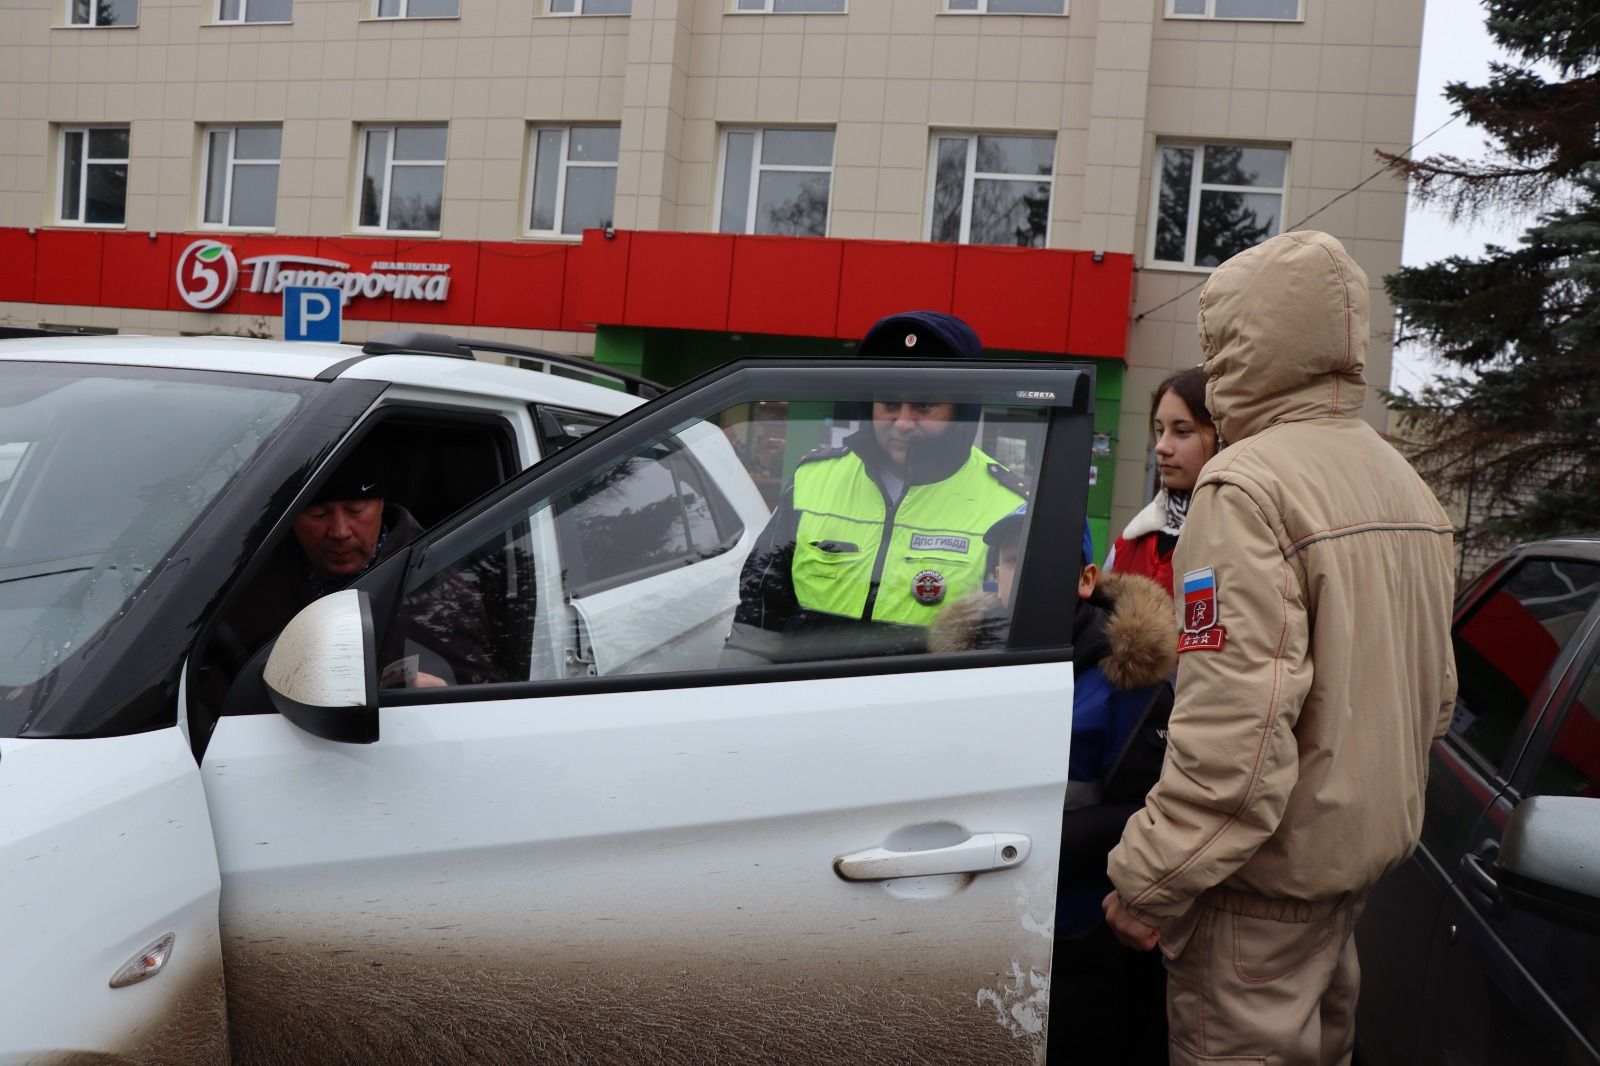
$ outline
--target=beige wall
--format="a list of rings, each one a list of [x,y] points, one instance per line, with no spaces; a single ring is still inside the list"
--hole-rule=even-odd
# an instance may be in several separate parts
[[[67,0],[12,0],[0,5],[0,227],[49,225],[55,205],[55,126],[86,121],[132,125],[128,230],[192,230],[199,210],[200,127],[206,123],[281,122],[284,130],[277,231],[294,235],[351,232],[357,123],[429,120],[450,123],[442,238],[468,240],[521,239],[525,222],[531,123],[621,122],[616,224],[621,228],[711,229],[721,129],[731,124],[817,124],[837,128],[829,229],[832,236],[916,240],[925,237],[930,130],[1053,132],[1057,137],[1050,245],[1146,254],[1152,165],[1162,139],[1209,139],[1290,147],[1286,219],[1299,221],[1375,171],[1374,148],[1404,149],[1411,127],[1424,0],[1309,0],[1299,24],[1167,20],[1163,0],[1072,0],[1069,17],[941,15],[941,0],[853,0],[848,15],[727,14],[723,0],[635,0],[632,17],[538,16],[544,0],[462,0],[460,19],[397,21],[362,18],[371,0],[295,0],[292,25],[212,26],[212,0],[142,0],[138,29],[63,29]],[[1143,269],[1136,277],[1132,326],[1113,515],[1118,526],[1142,503],[1147,392],[1164,374],[1199,360],[1193,291],[1204,272]],[[1392,320],[1379,280],[1398,266],[1404,214],[1403,187],[1384,176],[1329,207],[1309,223],[1341,237],[1373,280],[1374,308],[1369,380],[1388,384]],[[210,316],[0,304],[0,320],[72,322],[156,331],[250,325]],[[517,337],[569,350],[588,350],[587,337],[522,331]],[[1367,414],[1380,427],[1386,418],[1375,399]]]

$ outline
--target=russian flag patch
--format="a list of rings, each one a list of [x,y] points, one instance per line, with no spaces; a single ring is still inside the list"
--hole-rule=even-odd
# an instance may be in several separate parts
[[[1180,636],[1177,651],[1181,653],[1199,650],[1220,650],[1225,640],[1225,629],[1218,624],[1216,582],[1213,568],[1206,567],[1184,573],[1182,580],[1184,631]]]

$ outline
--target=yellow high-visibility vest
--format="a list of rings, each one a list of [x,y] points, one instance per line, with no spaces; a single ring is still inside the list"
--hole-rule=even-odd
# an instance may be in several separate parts
[[[988,555],[983,533],[1025,501],[1017,479],[974,446],[962,466],[941,482],[910,485],[898,505],[891,509],[856,452],[803,461],[795,473],[793,503],[799,518],[791,581],[801,608],[855,619],[925,626],[937,616],[943,604],[981,588]]]

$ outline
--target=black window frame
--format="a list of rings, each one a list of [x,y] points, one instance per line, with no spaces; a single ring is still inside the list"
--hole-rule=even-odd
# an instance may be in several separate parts
[[[1094,366],[1060,361],[918,359],[910,382],[905,359],[738,359],[608,424],[502,486],[475,506],[443,524],[355,584],[370,592],[380,647],[406,596],[482,546],[489,532],[510,529],[531,513],[530,502],[554,500],[585,482],[594,470],[625,460],[710,413],[781,393],[790,400],[837,400],[841,391],[859,395],[879,391],[932,400],[959,394],[968,403],[1001,406],[1035,405],[1049,410],[1036,492],[1024,538],[1008,648],[992,651],[821,660],[746,668],[504,682],[435,689],[383,689],[381,708],[622,691],[659,690],[1071,661],[1073,616],[1077,605],[1077,569],[1026,551],[1035,536],[1047,544],[1078,542],[1086,518],[1087,470],[1093,431]],[[1076,491],[1053,491],[1071,486],[1077,473]]]

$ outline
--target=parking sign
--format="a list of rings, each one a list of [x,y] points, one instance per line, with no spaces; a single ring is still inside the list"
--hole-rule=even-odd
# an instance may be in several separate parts
[[[338,288],[286,287],[283,292],[284,337],[290,341],[324,341],[337,342],[341,340],[342,291]]]

